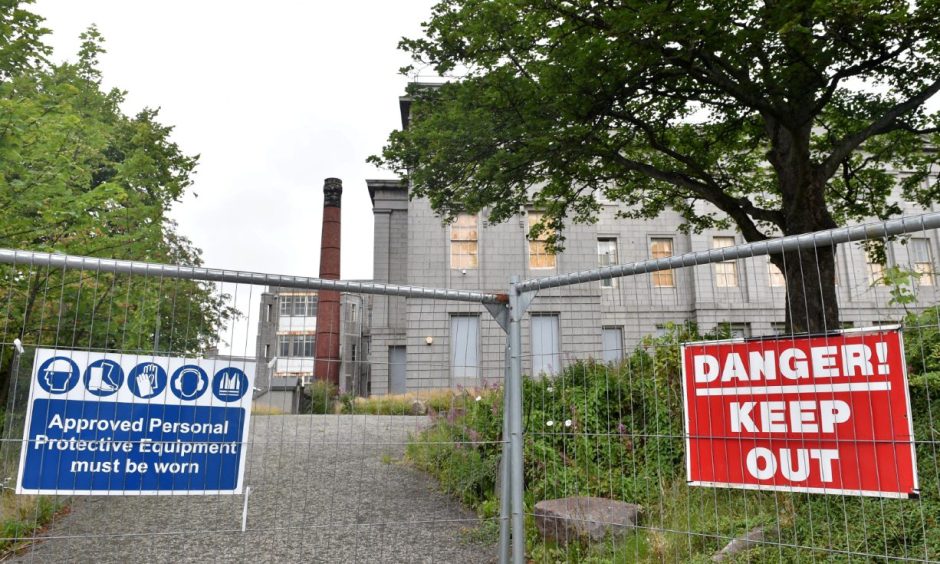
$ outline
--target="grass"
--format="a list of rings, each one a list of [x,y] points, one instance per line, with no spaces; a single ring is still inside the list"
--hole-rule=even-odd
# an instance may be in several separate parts
[[[4,490],[0,497],[0,556],[16,551],[36,533],[52,520],[56,513],[64,508],[65,504],[47,496],[36,496],[16,495],[9,490]]]
[[[254,403],[252,406],[251,413],[253,415],[285,415],[287,412],[276,407],[268,405]]]
[[[447,411],[465,404],[467,400],[472,400],[486,390],[467,389],[432,389],[406,393],[380,396],[373,396],[366,398],[341,398],[342,414],[392,415],[413,415],[412,405],[417,401],[424,403],[430,415]]]

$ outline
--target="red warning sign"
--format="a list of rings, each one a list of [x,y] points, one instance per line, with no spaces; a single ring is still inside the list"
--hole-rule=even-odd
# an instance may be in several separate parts
[[[691,485],[903,498],[916,497],[918,491],[911,414],[901,331],[897,328],[878,327],[822,336],[799,338],[787,337],[689,343],[682,345],[683,386],[688,480]]]

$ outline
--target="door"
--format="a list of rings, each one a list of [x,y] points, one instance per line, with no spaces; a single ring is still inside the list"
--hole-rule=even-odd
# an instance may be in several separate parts
[[[532,323],[532,374],[536,376],[543,374],[552,375],[557,373],[561,367],[558,315],[533,315],[531,319]]]
[[[389,346],[389,393],[394,394],[401,394],[407,392],[406,379],[406,346]]]

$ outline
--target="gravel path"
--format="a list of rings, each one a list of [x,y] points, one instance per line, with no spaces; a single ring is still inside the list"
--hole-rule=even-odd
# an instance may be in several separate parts
[[[438,492],[433,478],[397,462],[403,453],[408,434],[427,422],[424,418],[407,417],[290,415],[252,417],[246,483],[250,488],[247,532],[240,532],[244,496],[89,497],[73,499],[72,510],[49,527],[43,538],[17,557],[16,562],[205,562],[228,561],[261,562],[469,562],[480,564],[495,561],[495,547],[468,541],[466,532],[480,525],[475,516],[454,500]]]

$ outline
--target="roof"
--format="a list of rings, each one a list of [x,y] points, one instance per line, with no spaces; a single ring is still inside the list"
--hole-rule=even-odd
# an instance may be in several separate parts
[[[403,179],[367,179],[366,182],[369,192],[371,202],[374,206],[375,200],[375,195],[377,190],[407,190],[407,181]]]
[[[413,98],[410,94],[407,94],[399,97],[399,105],[402,125],[402,129],[406,129],[409,127],[410,119],[410,111]],[[411,84],[412,92],[414,88],[435,89],[440,87],[442,83],[420,82],[412,82]]]

